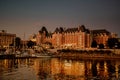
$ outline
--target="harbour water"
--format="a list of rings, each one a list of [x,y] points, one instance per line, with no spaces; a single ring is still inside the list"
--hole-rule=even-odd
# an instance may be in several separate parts
[[[120,60],[92,60],[94,59],[86,60],[88,59],[82,60],[79,59],[75,60],[69,59],[51,58],[31,58],[27,59],[0,59],[0,80],[120,80]]]

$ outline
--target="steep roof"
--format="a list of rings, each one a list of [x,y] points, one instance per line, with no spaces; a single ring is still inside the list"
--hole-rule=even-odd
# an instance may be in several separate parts
[[[47,31],[46,27],[43,26],[39,31],[40,35],[41,34],[45,32],[46,37],[48,35],[48,31]]]
[[[78,31],[78,28],[69,28],[64,31],[66,32],[74,32]]]
[[[108,35],[111,33],[105,29],[99,29],[97,30],[92,30],[92,33],[95,34],[101,34],[106,33]]]
[[[60,28],[56,28],[54,32],[59,33],[65,32],[64,31],[64,30],[61,26]]]
[[[83,32],[87,31],[86,30],[85,26],[84,25],[80,25],[82,26],[79,26],[79,30],[81,30]]]
[[[62,27],[58,28],[56,28],[54,32],[59,33],[66,32],[70,33],[71,32],[80,32],[78,31],[89,33],[91,32],[87,29],[86,29],[84,25],[82,25],[76,28],[71,28],[63,29]]]

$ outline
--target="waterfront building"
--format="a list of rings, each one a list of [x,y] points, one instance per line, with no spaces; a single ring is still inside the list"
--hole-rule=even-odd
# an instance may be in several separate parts
[[[72,28],[64,29],[62,27],[60,28],[56,28],[56,29],[53,35],[53,43],[54,47],[63,48],[80,48],[78,49],[83,48],[81,49],[85,48],[89,48],[90,46],[90,31],[87,29],[86,29],[84,25],[82,25],[76,28]]]
[[[118,38],[118,35],[115,33],[111,33],[111,38]]]
[[[99,44],[102,44],[105,46],[103,47],[107,47],[107,42],[109,38],[117,38],[117,34],[110,33],[110,32],[105,29],[99,29],[97,30],[91,30],[91,34],[92,40],[95,40],[99,46]]]
[[[67,48],[74,49],[72,48],[77,49],[82,49],[91,48],[92,42],[95,41],[96,41],[96,42],[98,46],[102,44],[105,47],[103,48],[107,48],[107,42],[109,38],[117,38],[117,34],[113,33],[110,32],[105,29],[92,30],[86,29],[87,28],[83,25],[79,26],[75,28],[68,28],[66,29],[62,27],[56,28],[54,32],[53,33],[49,33],[45,27],[42,27],[40,31],[39,31],[37,35],[36,33],[36,44],[39,45],[43,45],[44,43],[44,46],[48,46],[50,44],[55,48],[65,48],[63,49]]]
[[[39,29],[39,31],[36,35],[36,41],[37,45],[41,45],[46,43],[46,40],[48,36],[48,32],[46,28],[44,27],[42,27],[40,31]]]
[[[0,33],[0,46],[3,47],[9,47],[10,43],[11,45],[13,40],[16,36],[16,34],[7,33],[5,30],[2,30]]]
[[[37,35],[36,37],[36,41],[37,45],[39,45],[47,43],[51,43],[54,48],[80,48],[78,49],[82,48],[81,49],[85,48],[89,48],[90,46],[91,39],[90,38],[90,31],[87,29],[86,29],[84,25],[82,25],[76,28],[72,28],[64,29],[62,27],[58,28],[57,27],[53,33],[48,33],[45,27],[41,28],[41,29]]]

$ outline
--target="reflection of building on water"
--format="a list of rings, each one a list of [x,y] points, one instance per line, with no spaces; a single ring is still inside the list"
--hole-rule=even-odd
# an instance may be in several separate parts
[[[115,66],[116,74],[115,72],[116,77],[120,79],[120,61],[116,61]]]
[[[92,66],[92,65],[91,61],[85,61],[85,75],[86,77],[89,76],[91,77],[92,75],[92,70],[91,72]]]
[[[97,65],[97,75],[101,77],[105,77],[108,78],[109,76],[108,77],[108,72],[107,63],[103,61],[99,61],[101,62],[97,63],[96,67]]]
[[[83,79],[84,80],[86,76],[87,77],[90,78],[94,77],[98,77],[103,79],[107,79],[114,76],[113,75],[113,74],[117,75],[114,77],[118,78],[120,73],[120,62],[113,63],[115,62],[113,61],[82,61],[66,60],[54,59],[52,60],[51,61],[51,73],[52,75],[56,75],[57,74],[67,76],[65,75],[73,76],[77,78],[80,77],[81,80]]]
[[[61,73],[62,70],[61,69],[62,66],[60,65],[62,65],[58,59],[54,58],[51,60],[51,74],[53,75]]]
[[[0,60],[0,72],[2,70],[6,70],[6,71],[13,68],[14,66],[15,68],[16,63],[15,65],[15,60],[11,59],[3,59],[5,60]]]
[[[16,75],[24,77],[24,76],[31,77],[31,78],[35,76],[36,78],[36,80],[67,80],[86,80],[87,77],[87,80],[91,80],[93,77],[97,77],[101,78],[98,80],[107,80],[111,79],[115,77],[116,79],[114,80],[120,79],[120,62],[119,60],[114,61],[106,60],[102,61],[92,60],[71,60],[55,58],[40,58],[38,59],[17,59],[11,60],[13,59],[8,59],[0,60],[0,74],[3,73],[5,74],[4,71],[8,71],[9,73],[15,70],[18,71],[14,74]],[[11,75],[8,75],[6,79],[10,79],[8,77]],[[24,74],[26,75],[24,75],[20,75],[19,73]],[[0,76],[1,78],[1,74]],[[29,76],[30,75],[32,76]],[[49,78],[51,79],[48,79]]]
[[[84,74],[85,70],[85,66],[84,62],[80,62],[69,60],[61,60],[63,61],[56,59],[52,59],[51,62],[51,74],[54,75],[58,74],[66,76],[64,75],[75,76],[77,77],[80,76],[84,77],[85,75]]]
[[[40,59],[36,59],[34,63],[33,67],[36,73],[36,76],[37,74],[40,79],[44,79],[48,77],[50,73],[50,67],[51,63],[50,65],[50,59],[44,58]]]

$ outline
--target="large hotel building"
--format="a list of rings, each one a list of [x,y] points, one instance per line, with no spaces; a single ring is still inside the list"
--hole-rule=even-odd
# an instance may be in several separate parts
[[[75,28],[69,28],[65,29],[61,27],[60,28],[56,28],[54,32],[52,33],[48,33],[48,32],[45,27],[42,27],[41,29],[36,36],[36,39],[37,45],[43,45],[41,44],[51,43],[54,48],[74,48],[78,49],[76,48],[81,49],[90,48],[91,46],[92,41],[94,40],[98,43],[96,44],[104,44],[102,45],[106,46],[108,38],[110,38],[112,36],[110,32],[104,29],[98,30],[92,30],[86,29],[84,25],[80,25],[82,26],[79,26]]]

